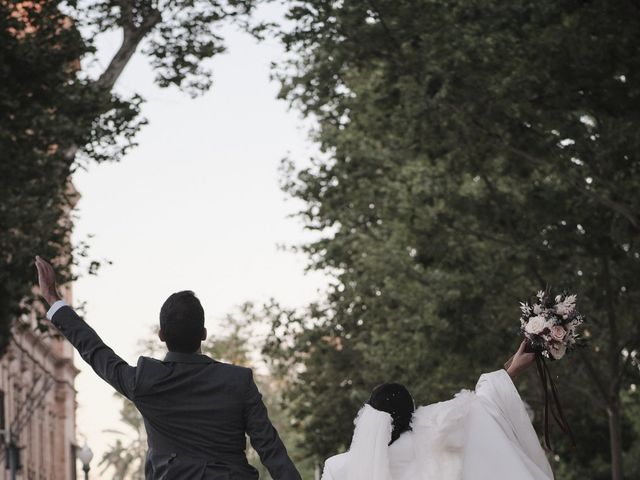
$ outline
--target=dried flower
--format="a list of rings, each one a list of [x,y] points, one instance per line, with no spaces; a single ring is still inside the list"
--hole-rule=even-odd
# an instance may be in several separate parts
[[[520,318],[521,330],[535,350],[541,353],[544,357],[557,360],[563,357],[568,351],[574,347],[579,336],[577,330],[584,320],[582,316],[576,311],[577,296],[565,294],[551,296],[549,291],[537,291],[536,300],[530,303],[525,302],[519,303],[522,314]]]

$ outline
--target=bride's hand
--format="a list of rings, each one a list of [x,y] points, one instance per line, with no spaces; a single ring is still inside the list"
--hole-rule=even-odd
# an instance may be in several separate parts
[[[517,352],[509,359],[505,365],[505,369],[512,379],[516,377],[520,373],[530,366],[535,360],[535,353],[529,353],[525,351],[527,341],[523,340],[520,345]]]

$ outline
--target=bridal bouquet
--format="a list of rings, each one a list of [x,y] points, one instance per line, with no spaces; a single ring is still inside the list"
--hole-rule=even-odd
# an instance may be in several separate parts
[[[578,338],[577,328],[585,321],[576,309],[576,302],[577,296],[564,293],[553,297],[550,292],[547,290],[538,292],[535,300],[530,303],[525,302],[521,303],[521,331],[528,340],[532,350],[537,353],[541,353],[544,357],[556,360],[561,359],[567,351],[574,347]]]

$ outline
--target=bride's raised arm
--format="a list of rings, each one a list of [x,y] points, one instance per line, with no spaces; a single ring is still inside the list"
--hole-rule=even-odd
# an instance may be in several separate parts
[[[526,352],[527,340],[523,340],[520,345],[517,351],[505,364],[505,369],[511,378],[514,379],[523,371],[532,365],[535,361],[535,353]]]
[[[518,350],[503,369],[494,372],[481,375],[475,389],[476,399],[470,410],[467,425],[467,440],[464,450],[463,480],[508,480],[516,478],[523,480],[544,480],[553,479],[553,473],[518,391],[512,380],[535,362],[535,354],[524,351],[526,345],[523,341]],[[498,470],[490,465],[502,465]]]

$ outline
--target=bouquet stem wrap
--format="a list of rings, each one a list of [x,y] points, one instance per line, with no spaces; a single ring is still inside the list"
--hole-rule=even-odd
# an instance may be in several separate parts
[[[542,385],[544,408],[544,417],[543,415],[545,445],[548,450],[553,452],[550,439],[549,418],[550,413],[564,433],[569,436],[573,447],[576,446],[574,435],[564,415],[555,384],[544,357],[539,351],[536,355],[536,363],[537,369]]]

